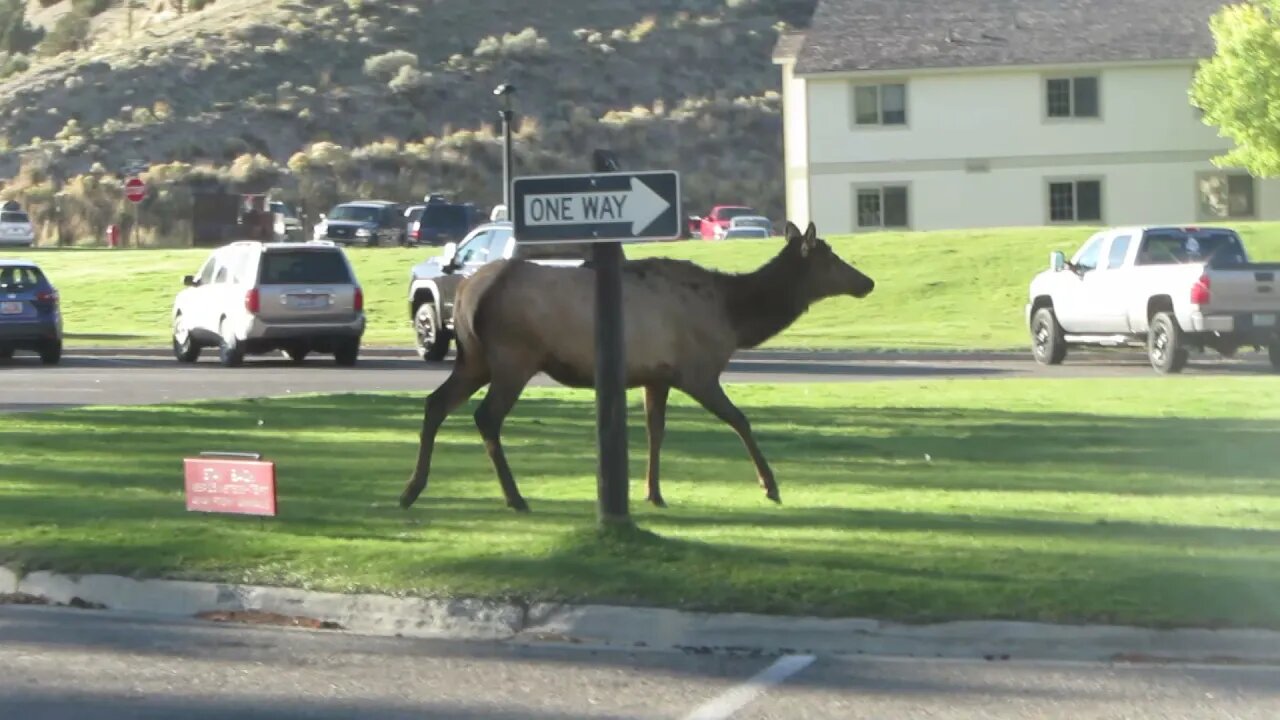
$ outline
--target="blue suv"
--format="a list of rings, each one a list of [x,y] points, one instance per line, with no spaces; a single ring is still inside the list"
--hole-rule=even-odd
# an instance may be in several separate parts
[[[19,349],[36,351],[44,364],[57,364],[62,356],[63,332],[58,292],[35,263],[24,260],[0,259],[0,360],[7,360]]]

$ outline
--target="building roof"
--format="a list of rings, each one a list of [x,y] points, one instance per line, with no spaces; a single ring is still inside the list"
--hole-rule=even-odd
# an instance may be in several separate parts
[[[1163,60],[1205,58],[1213,53],[1214,45],[1207,21],[1227,0],[819,0],[809,28],[799,47],[795,70],[799,74],[847,71]]]

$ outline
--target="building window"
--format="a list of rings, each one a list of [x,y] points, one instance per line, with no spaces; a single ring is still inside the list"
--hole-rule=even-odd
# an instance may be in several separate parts
[[[1049,218],[1051,222],[1083,222],[1100,221],[1102,217],[1101,208],[1101,180],[1081,180],[1067,181],[1050,181],[1048,188]]]
[[[1202,219],[1249,218],[1255,216],[1255,199],[1254,178],[1246,173],[1211,173],[1202,175],[1197,180],[1200,214]]]
[[[856,223],[858,228],[908,228],[908,195],[906,186],[884,186],[882,187],[861,187],[856,190]]]
[[[852,93],[854,121],[856,125],[906,125],[906,93],[904,84],[855,85]]]
[[[1099,117],[1099,85],[1097,76],[1079,76],[1063,78],[1050,78],[1046,80],[1046,99],[1047,115],[1052,118],[1094,118]]]

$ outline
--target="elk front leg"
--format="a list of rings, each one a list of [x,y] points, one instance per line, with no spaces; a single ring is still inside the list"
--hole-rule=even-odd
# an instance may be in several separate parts
[[[757,471],[759,484],[765,491],[766,497],[780,504],[780,496],[773,473],[758,446],[746,416],[739,410],[727,396],[717,380],[707,382],[691,383],[681,389],[702,405],[707,410],[733,428],[740,438],[749,454]]]
[[[660,453],[665,431],[665,416],[670,387],[666,385],[647,385],[645,389],[646,426],[648,443],[647,500],[657,507],[667,507],[661,495],[659,477]]]
[[[417,461],[411,477],[401,495],[399,503],[402,508],[410,507],[426,487],[435,439],[441,425],[448,415],[473,395],[488,380],[478,377],[469,377],[466,370],[455,365],[455,370],[426,400]]]

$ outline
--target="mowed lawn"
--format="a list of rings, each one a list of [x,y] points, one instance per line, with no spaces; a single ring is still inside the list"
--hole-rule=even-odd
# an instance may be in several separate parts
[[[655,535],[602,541],[595,533],[595,415],[591,392],[530,389],[508,421],[503,437],[531,515],[508,511],[470,417],[479,396],[445,423],[427,492],[409,512],[395,504],[413,461],[422,398],[414,395],[334,395],[152,407],[80,409],[22,416],[0,435],[0,562],[27,568],[279,584],[319,589],[650,604],[703,610],[875,617],[908,621],[993,618],[1151,625],[1280,626],[1280,379],[1264,377],[915,382],[731,386],[730,393],[750,416],[780,482],[782,506],[765,501],[737,436],[681,395],[674,395],[664,459],[666,511],[643,504],[643,437],[639,395],[630,395],[632,506],[638,524]],[[185,512],[180,458],[204,450],[259,451],[279,463],[280,517],[266,520]]]
[[[846,297],[824,301],[764,347],[823,349],[1025,349],[1028,345],[1023,313],[1029,281],[1046,266],[1052,249],[1072,254],[1095,229],[1050,227],[948,232],[882,233],[828,238],[839,253],[877,281],[876,291],[864,301]],[[0,258],[17,255],[35,257],[61,289],[70,345],[168,345],[169,315],[174,295],[181,289],[181,276],[196,273],[208,250],[72,250],[0,251]],[[366,345],[410,347],[414,340],[406,306],[409,269],[439,249],[353,248],[349,252],[366,293],[369,322]],[[782,247],[782,240],[778,239],[721,242],[687,241],[626,247],[627,257],[670,256],[729,271],[748,271],[763,264]],[[1280,223],[1236,224],[1255,259],[1280,261]]]

